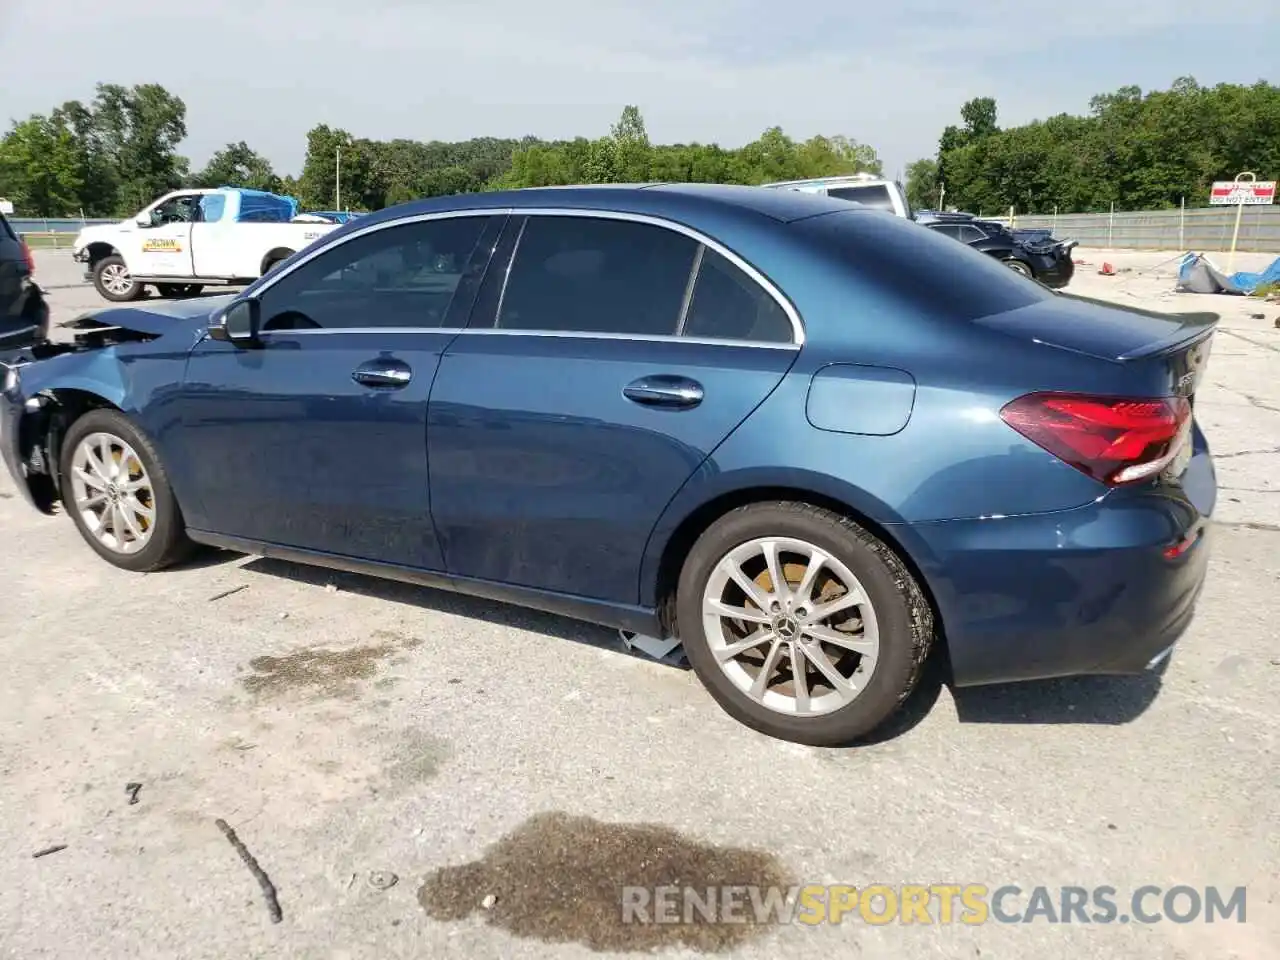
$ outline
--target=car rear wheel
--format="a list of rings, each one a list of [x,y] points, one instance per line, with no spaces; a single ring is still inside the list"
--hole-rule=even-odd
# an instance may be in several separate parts
[[[121,412],[98,408],[75,421],[63,439],[61,468],[63,502],[85,540],[99,555],[117,567],[137,572],[150,572],[174,564],[191,553],[194,544],[187,538],[182,514],[154,449]]]
[[[693,546],[682,570],[677,597],[677,622],[685,653],[704,686],[730,715],[756,730],[783,740],[819,746],[845,745],[868,734],[885,722],[914,689],[933,637],[932,612],[912,574],[888,546],[845,516],[806,504],[773,501],[735,509],[712,525]]]
[[[123,258],[114,254],[99,260],[93,270],[94,286],[98,293],[107,300],[114,302],[129,302],[137,299],[144,293],[144,287],[132,278]]]
[[[1029,266],[1021,261],[1013,258],[1007,258],[1002,261],[1008,268],[1021,275],[1030,278],[1034,277],[1033,273]]]

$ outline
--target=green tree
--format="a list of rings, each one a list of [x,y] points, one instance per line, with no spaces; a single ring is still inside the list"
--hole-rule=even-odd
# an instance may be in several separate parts
[[[143,84],[128,88],[113,84],[99,84],[92,108],[93,125],[104,156],[118,172],[119,186],[116,202],[117,209],[132,212],[144,207],[160,195],[181,186],[187,175],[188,161],[176,153],[177,146],[186,136],[186,108],[183,101],[158,84]]]
[[[207,164],[194,178],[194,185],[202,187],[232,186],[274,192],[280,189],[280,180],[274,172],[269,161],[254,151],[243,141],[229,144],[223,149],[215,153]]]
[[[120,176],[103,140],[94,111],[79,101],[72,100],[55,109],[51,116],[54,122],[70,130],[75,142],[77,176],[80,182],[77,210],[88,217],[105,217],[120,214],[118,199]]]
[[[37,216],[65,216],[78,210],[82,183],[77,145],[72,130],[51,118],[36,115],[15,125],[0,143],[0,192],[15,203],[15,208],[25,214]]]
[[[907,166],[905,188],[908,201],[913,209],[935,209],[939,202],[938,179],[938,162],[931,158],[920,158]]]
[[[620,119],[611,129],[612,149],[612,175],[617,182],[632,183],[649,181],[652,150],[643,118],[637,106],[629,105],[623,109]]]

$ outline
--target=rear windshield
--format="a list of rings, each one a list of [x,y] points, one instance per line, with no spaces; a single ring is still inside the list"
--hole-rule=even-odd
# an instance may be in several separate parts
[[[9,224],[2,213],[0,213],[0,236],[9,237],[7,238],[16,240],[17,238]]]
[[[1023,307],[1055,296],[1047,288],[1009,269],[994,258],[918,223],[881,214],[854,210],[812,217],[792,223],[789,227],[825,251],[832,252],[863,279],[906,304],[936,314],[967,321]]]
[[[887,187],[881,183],[872,185],[831,187],[827,189],[828,196],[855,202],[865,206],[892,211],[894,206],[892,197]]]

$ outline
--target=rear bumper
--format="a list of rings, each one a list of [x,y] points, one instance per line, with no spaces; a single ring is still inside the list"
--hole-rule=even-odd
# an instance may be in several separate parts
[[[1117,491],[1086,507],[1054,514],[912,525],[912,532],[926,545],[932,569],[924,571],[939,607],[956,685],[963,686],[1079,675],[1135,674],[1156,667],[1191,622],[1207,569],[1210,550],[1208,512],[1212,507],[1212,466],[1206,453],[1196,457],[1185,479],[1204,508],[1203,514],[1181,486],[1144,493]]]
[[[1069,255],[1057,258],[1049,257],[1037,257],[1036,279],[1046,286],[1056,290],[1068,285],[1074,275],[1075,269],[1074,261]]]

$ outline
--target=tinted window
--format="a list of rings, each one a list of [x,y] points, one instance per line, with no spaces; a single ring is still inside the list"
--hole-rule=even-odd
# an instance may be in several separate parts
[[[961,226],[956,224],[938,224],[934,225],[930,225],[929,229],[955,239],[960,239],[960,234]]]
[[[630,221],[583,217],[535,216],[528,219],[517,247],[496,323],[500,329],[566,331],[642,335],[670,335],[675,334],[698,243],[691,238],[666,228]]]
[[[17,239],[12,229],[2,213],[0,216],[0,237],[6,236],[11,239]]]
[[[210,223],[219,221],[222,217],[226,204],[226,197],[222,194],[210,194],[202,197],[199,202],[199,221]]]
[[[774,298],[748,275],[722,255],[708,248],[702,258],[683,331],[685,336],[777,343],[792,343],[793,331],[788,316]]]
[[[961,228],[960,239],[966,243],[970,243],[985,239],[987,235],[984,231],[976,227],[970,225],[966,225]]]
[[[828,188],[827,194],[832,197],[856,202],[865,206],[886,210],[894,210],[893,200],[887,187],[881,183],[876,185],[836,187]]]
[[[167,200],[152,210],[150,214],[151,223],[156,226],[172,223],[189,222],[196,219],[196,213],[200,199],[200,195],[182,195]]]
[[[492,217],[470,216],[411,223],[377,230],[333,247],[268,288],[261,298],[264,330],[331,328],[406,327],[415,328],[444,326],[456,296],[470,300],[487,258],[476,248]]]
[[[1002,265],[997,259],[903,218],[870,216],[853,211],[823,215],[788,224],[787,230],[806,242],[814,257],[836,257],[847,266],[852,279],[909,307],[950,319],[971,320],[1022,307],[1054,297],[1053,293]]]

